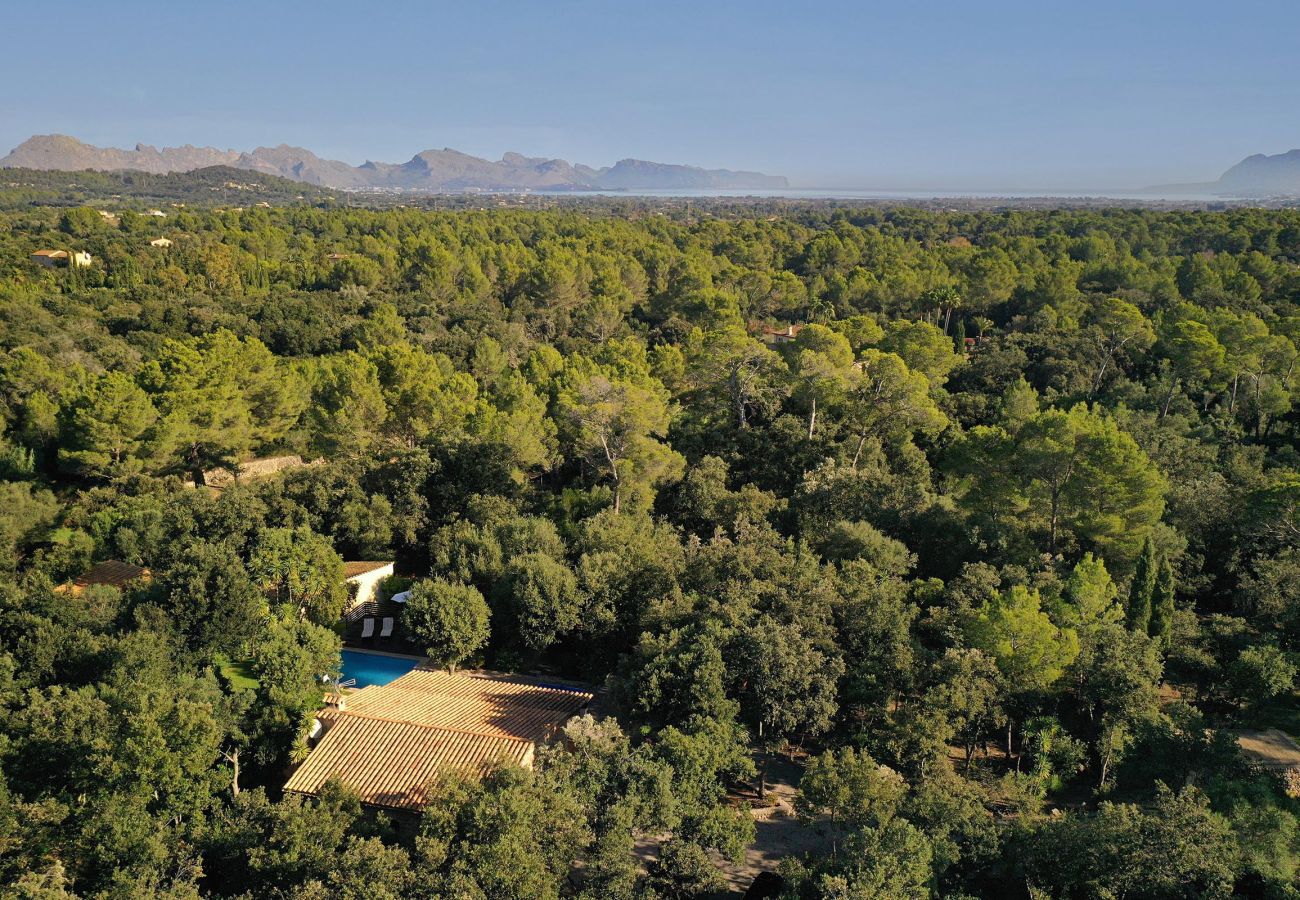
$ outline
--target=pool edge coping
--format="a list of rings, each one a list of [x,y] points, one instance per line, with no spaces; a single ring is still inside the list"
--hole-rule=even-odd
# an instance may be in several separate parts
[[[365,649],[345,645],[341,647],[341,651],[346,651],[371,655],[381,656],[406,660],[413,660],[420,663],[428,662],[428,657],[396,653],[388,651]]]

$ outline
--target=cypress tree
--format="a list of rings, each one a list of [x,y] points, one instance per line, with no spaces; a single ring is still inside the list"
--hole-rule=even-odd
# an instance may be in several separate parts
[[[1172,568],[1168,560],[1164,559],[1161,563],[1151,597],[1150,608],[1150,635],[1162,641],[1167,641],[1172,625],[1176,585]]]
[[[965,342],[966,338],[966,332],[964,319],[959,317],[958,321],[955,326],[953,338],[955,350],[958,354],[965,354],[966,350]]]
[[[1150,537],[1146,537],[1130,584],[1126,620],[1128,628],[1133,631],[1147,632],[1151,623],[1152,609],[1151,604],[1158,572],[1155,549]]]

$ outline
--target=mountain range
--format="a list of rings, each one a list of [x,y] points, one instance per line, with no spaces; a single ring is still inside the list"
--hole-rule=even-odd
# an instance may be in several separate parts
[[[23,168],[69,171],[92,170],[105,171],[134,170],[160,174],[224,165],[336,189],[412,192],[440,192],[518,190],[589,190],[780,189],[788,187],[786,178],[754,172],[710,169],[629,159],[599,169],[562,160],[508,153],[496,162],[448,149],[421,151],[406,162],[397,164],[368,161],[359,166],[322,158],[303,148],[281,145],[246,152],[188,145],[161,149],[139,143],[131,150],[93,146],[66,135],[36,135],[23,142],[0,161],[0,168]]]

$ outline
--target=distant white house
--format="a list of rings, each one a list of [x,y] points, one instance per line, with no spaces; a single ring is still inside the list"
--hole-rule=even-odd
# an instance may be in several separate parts
[[[394,563],[390,561],[345,561],[344,566],[345,581],[348,585],[351,596],[345,618],[352,619],[354,615],[376,600],[378,585],[385,578],[394,575]]]
[[[165,218],[167,214],[157,209],[151,209],[146,212],[147,216],[157,217],[161,218]]]
[[[804,325],[789,325],[784,328],[779,329],[763,326],[761,333],[762,339],[765,343],[772,344],[786,344],[794,341]]]
[[[150,241],[150,246],[158,248],[169,248],[174,244],[171,240],[165,237],[160,237]]]
[[[39,250],[31,254],[30,259],[37,264],[47,267],[57,267],[71,265],[79,268],[91,265],[93,257],[86,251],[74,251],[70,253],[65,250]]]

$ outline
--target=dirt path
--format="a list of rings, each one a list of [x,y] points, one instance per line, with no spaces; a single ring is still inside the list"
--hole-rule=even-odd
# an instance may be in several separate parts
[[[719,864],[731,887],[731,897],[742,896],[756,876],[763,871],[775,871],[782,858],[809,853],[823,846],[826,840],[815,828],[802,825],[795,816],[793,805],[802,771],[801,764],[781,756],[770,764],[768,775],[767,805],[753,808],[756,835],[754,841],[746,850],[744,860],[738,865],[720,859]],[[737,794],[735,800],[758,804],[756,793]]]

